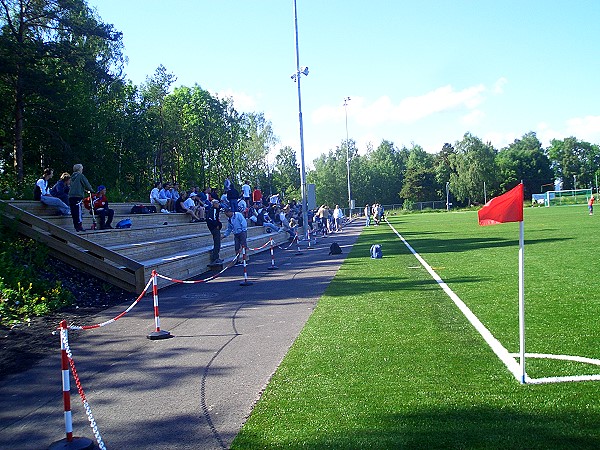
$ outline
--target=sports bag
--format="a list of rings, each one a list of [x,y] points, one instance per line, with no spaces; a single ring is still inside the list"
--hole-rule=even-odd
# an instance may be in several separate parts
[[[370,250],[371,258],[375,259],[379,259],[382,258],[382,254],[381,245],[377,244],[375,244],[371,246]]]
[[[119,221],[114,227],[118,229],[131,228],[132,224],[131,219],[127,218]]]
[[[342,251],[339,245],[335,242],[333,242],[330,246],[330,250],[329,255],[335,255],[342,254]]]
[[[141,204],[136,205],[132,206],[130,213],[133,214],[143,214],[156,213],[157,211],[155,206],[153,205],[148,206]]]

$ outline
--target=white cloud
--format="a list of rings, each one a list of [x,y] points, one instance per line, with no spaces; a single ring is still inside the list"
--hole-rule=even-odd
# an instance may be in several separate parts
[[[227,89],[213,94],[222,99],[228,98],[232,98],[234,103],[234,108],[238,111],[242,112],[246,112],[255,111],[257,104],[255,98],[245,93],[241,92],[237,92],[232,89]]]
[[[537,127],[536,135],[542,144],[543,147],[548,147],[552,139],[564,139],[566,136],[564,132],[561,132],[550,127],[550,125],[544,122],[540,122]]]
[[[499,132],[488,132],[482,137],[482,141],[485,143],[489,142],[493,145],[495,149],[499,150],[507,146],[512,143],[517,139],[519,139],[523,136],[515,132],[507,132],[503,133]]]
[[[592,143],[596,143],[600,141],[600,116],[588,116],[581,118],[574,118],[567,120],[567,134],[570,136],[574,136],[579,140],[587,141]]]
[[[484,112],[478,109],[475,109],[470,112],[462,117],[461,120],[462,123],[467,126],[473,126],[479,124],[485,116]]]
[[[492,90],[494,94],[502,94],[504,91],[504,87],[508,82],[508,81],[505,77],[501,77],[496,81]]]
[[[401,100],[399,104],[394,104],[388,96],[382,96],[369,104],[362,98],[353,98],[347,108],[349,117],[353,117],[357,124],[371,127],[386,123],[410,124],[427,117],[441,112],[458,109],[476,109],[485,99],[483,93],[487,90],[483,83],[457,91],[450,85],[443,86],[420,96],[407,97]],[[343,106],[324,105],[313,112],[312,117],[313,124],[320,124],[330,122],[338,122],[344,119],[345,113]]]

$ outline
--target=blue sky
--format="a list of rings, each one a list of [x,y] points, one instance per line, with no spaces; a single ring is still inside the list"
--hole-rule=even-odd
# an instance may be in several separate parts
[[[297,0],[300,64],[309,67],[309,75],[301,80],[306,164],[310,167],[313,158],[334,148],[346,138],[344,98],[348,96],[348,136],[356,141],[361,154],[370,141],[375,147],[385,138],[399,146],[417,144],[433,154],[446,142],[455,143],[468,131],[500,149],[529,131],[535,131],[543,144],[570,136],[600,144],[600,1],[594,0],[495,0],[425,0],[421,1]],[[196,85],[222,97],[234,97],[236,110],[264,112],[280,141],[276,149],[288,144],[299,152],[299,137],[297,85],[289,78],[296,71],[293,0],[89,0],[104,22],[113,24],[124,36],[127,78],[139,86],[161,64],[177,77],[176,85]]]

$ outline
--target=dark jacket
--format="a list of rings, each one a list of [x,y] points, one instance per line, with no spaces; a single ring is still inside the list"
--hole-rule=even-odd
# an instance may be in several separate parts
[[[211,231],[216,230],[221,230],[222,226],[219,215],[220,215],[220,208],[216,208],[212,206],[206,208],[206,214],[205,214],[207,226]]]

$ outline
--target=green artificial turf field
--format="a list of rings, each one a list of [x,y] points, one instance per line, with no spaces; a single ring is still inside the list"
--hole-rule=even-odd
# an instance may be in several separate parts
[[[465,448],[522,448],[533,449],[600,448],[600,381],[569,382],[521,385],[443,290],[387,225],[365,229],[273,378],[231,448]],[[588,216],[586,206],[525,209],[525,283],[527,352],[600,359],[599,330],[600,295],[596,287],[600,266],[594,246],[600,217]],[[476,212],[389,215],[390,222],[511,354],[519,352],[518,303],[518,223],[479,227]],[[600,374],[600,365],[552,359],[527,358],[527,373],[532,379]],[[384,259],[371,260],[368,249],[374,242],[382,245]]]

